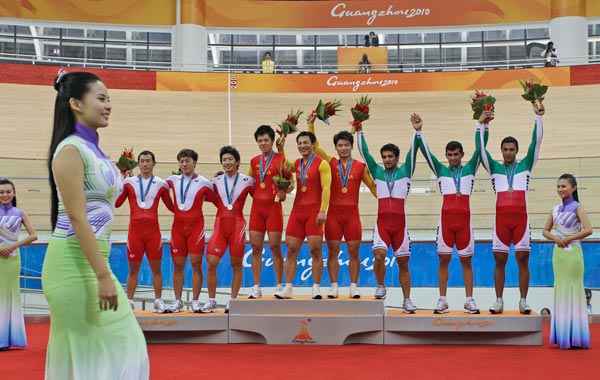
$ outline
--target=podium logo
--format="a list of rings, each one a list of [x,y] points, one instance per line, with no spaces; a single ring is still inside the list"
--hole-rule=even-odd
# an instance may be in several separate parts
[[[307,327],[309,322],[310,324],[311,320],[309,317],[309,319],[300,321],[301,323],[300,332],[296,335],[292,341],[294,343],[304,344],[307,343],[313,344],[317,342],[310,335]]]

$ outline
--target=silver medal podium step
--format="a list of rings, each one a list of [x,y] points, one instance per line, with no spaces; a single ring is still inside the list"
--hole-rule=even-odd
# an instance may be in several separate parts
[[[451,311],[445,314],[433,314],[431,310],[426,311],[420,310],[415,314],[406,314],[399,310],[388,310],[384,319],[384,344],[394,345],[411,344],[465,344],[488,345],[542,345],[542,317],[534,313],[525,315],[513,310],[505,311],[501,314],[492,314],[488,311],[483,311],[479,314],[467,314],[462,311]]]
[[[235,299],[230,301],[229,328],[229,343],[252,343],[294,345],[333,345],[356,344],[383,344],[383,326],[384,304],[383,300],[345,298],[313,300],[308,296],[299,296],[292,299],[283,300],[262,298],[257,300]]]

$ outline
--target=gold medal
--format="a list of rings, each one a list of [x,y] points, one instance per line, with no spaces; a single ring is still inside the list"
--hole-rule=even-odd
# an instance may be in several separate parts
[[[514,188],[510,187],[508,188],[508,192],[512,194],[514,190],[512,189]]]
[[[307,191],[307,187],[306,186],[302,186],[301,190],[302,192],[306,192]]]
[[[457,190],[456,195],[457,198],[462,196],[462,194],[459,190],[458,192]]]
[[[260,186],[261,189],[265,189],[266,187],[266,185],[263,181],[262,183],[261,181]]]
[[[348,189],[346,187],[342,187],[341,192],[344,193],[344,194],[348,192]]]

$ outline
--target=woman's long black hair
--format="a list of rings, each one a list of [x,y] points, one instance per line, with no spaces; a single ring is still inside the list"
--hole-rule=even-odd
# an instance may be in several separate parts
[[[95,75],[88,72],[78,72],[66,73],[61,71],[54,81],[54,87],[57,91],[57,95],[55,101],[53,128],[48,155],[48,161],[49,179],[51,191],[51,219],[52,231],[56,227],[58,208],[58,196],[53,174],[52,163],[55,152],[57,147],[61,141],[74,132],[75,124],[75,118],[69,102],[71,98],[82,100],[84,96],[91,88],[91,84],[101,80]]]

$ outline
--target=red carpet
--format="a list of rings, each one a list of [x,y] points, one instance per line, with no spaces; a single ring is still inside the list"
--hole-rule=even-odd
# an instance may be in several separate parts
[[[544,345],[539,347],[517,346],[369,346],[277,346],[255,345],[149,345],[152,380],[227,379],[245,380],[294,379],[345,379],[387,380],[407,377],[417,380],[462,379],[475,378],[487,380],[554,379],[567,378],[571,380],[597,378],[600,371],[597,349],[579,350],[560,350],[548,345],[549,324],[544,324]],[[43,379],[49,324],[27,324],[29,344],[28,349],[0,352],[0,378],[8,380]],[[590,325],[592,334],[592,344],[600,344],[600,324]]]

